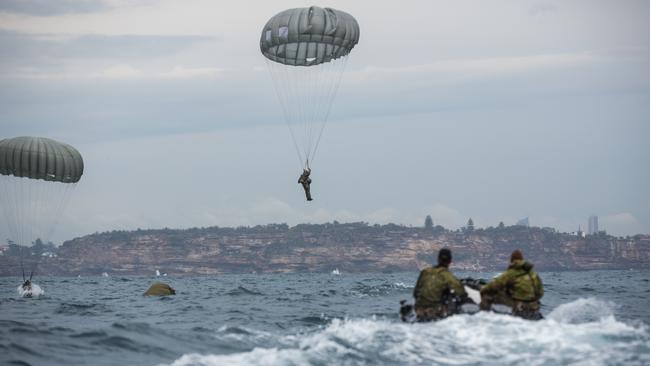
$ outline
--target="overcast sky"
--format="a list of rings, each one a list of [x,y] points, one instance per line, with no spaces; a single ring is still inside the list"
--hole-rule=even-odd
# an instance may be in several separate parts
[[[603,229],[618,235],[650,232],[650,1],[329,1],[319,4],[347,11],[359,21],[361,40],[352,52],[313,169],[313,202],[307,203],[297,180],[300,170],[264,58],[259,51],[259,37],[266,20],[285,8],[313,5],[302,1],[254,1],[0,0],[0,138],[29,135],[53,138],[73,145],[83,154],[86,170],[52,239],[59,241],[99,231],[142,228],[219,226],[338,221],[422,225],[427,214],[444,227],[459,228],[471,217],[478,227],[510,224],[529,216],[531,225],[555,227],[566,232],[586,227],[588,215],[597,214]]]

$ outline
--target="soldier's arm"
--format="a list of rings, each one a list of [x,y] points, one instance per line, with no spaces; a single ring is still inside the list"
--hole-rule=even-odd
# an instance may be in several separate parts
[[[541,279],[537,274],[536,276],[537,280],[538,288],[539,299],[538,300],[542,298],[544,294],[544,290],[543,283]]]
[[[453,274],[449,273],[447,275],[450,288],[451,289],[453,290],[456,295],[456,296],[463,297],[467,296],[466,292],[463,285],[460,282]]]
[[[416,282],[416,284],[413,293],[414,298],[418,299],[418,295],[420,290],[420,282],[424,271],[421,271]]]
[[[481,294],[492,294],[496,293],[505,288],[506,288],[510,280],[510,277],[507,271],[491,281],[480,290]]]

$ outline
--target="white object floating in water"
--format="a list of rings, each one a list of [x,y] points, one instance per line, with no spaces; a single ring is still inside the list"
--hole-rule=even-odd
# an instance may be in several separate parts
[[[464,288],[469,298],[474,301],[475,304],[480,304],[481,300],[480,292],[479,291],[467,286],[464,286]]]
[[[32,282],[31,287],[32,288],[24,289],[22,285],[18,286],[17,290],[19,295],[20,296],[26,298],[34,298],[39,297],[39,296],[44,294],[44,292],[39,285],[33,283]]]
[[[340,272],[338,268],[337,268],[332,271],[332,275],[340,275]]]
[[[102,277],[109,277],[109,274],[107,272],[103,272],[102,275]]]
[[[156,276],[160,276],[161,275],[159,270],[156,270]]]

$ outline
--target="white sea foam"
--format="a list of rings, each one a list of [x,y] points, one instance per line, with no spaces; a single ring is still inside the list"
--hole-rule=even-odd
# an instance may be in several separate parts
[[[36,284],[32,283],[31,288],[32,286],[31,290],[27,290],[23,289],[22,285],[21,285],[17,287],[17,291],[20,297],[31,297],[35,298],[40,296],[44,294],[44,292],[40,286]]]
[[[592,298],[582,298],[572,302],[560,305],[551,312],[547,317],[558,322],[576,324],[596,321],[613,316],[614,314],[613,310],[616,306],[612,303],[603,301]]]
[[[641,365],[650,363],[650,338],[645,327],[629,325],[616,320],[608,304],[594,299],[581,299],[556,308],[546,320],[535,322],[493,313],[454,316],[436,323],[416,324],[407,324],[375,319],[333,320],[330,324],[311,333],[292,335],[281,337],[267,348],[257,347],[248,352],[223,355],[210,355],[188,354],[175,361],[173,366],[198,365],[312,365],[316,364],[347,365],[404,364],[434,364],[455,365],[478,364],[534,365],[551,364],[574,364],[597,365],[618,364]],[[581,308],[589,315],[583,318],[578,317]]]

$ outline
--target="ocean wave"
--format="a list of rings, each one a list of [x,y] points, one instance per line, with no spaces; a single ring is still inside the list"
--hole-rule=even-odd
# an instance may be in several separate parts
[[[172,362],[172,366],[201,365],[314,365],[325,364],[348,365],[432,364],[453,365],[492,364],[518,365],[523,364],[587,364],[606,365],[613,364],[642,365],[650,363],[650,337],[644,325],[633,326],[616,320],[608,304],[594,299],[580,299],[559,307],[549,314],[548,319],[536,322],[494,313],[455,316],[435,323],[419,324],[404,324],[381,319],[336,319],[312,332],[304,334],[284,335],[267,347],[256,347],[249,351],[224,355],[212,354],[187,354]],[[579,314],[581,309],[590,314],[582,318],[574,314]],[[245,334],[237,335],[246,338]]]
[[[414,287],[408,286],[401,282],[391,283],[393,282],[386,282],[376,285],[371,285],[360,282],[357,282],[352,288],[347,291],[347,293],[360,297],[373,296],[381,296],[389,294],[395,291],[403,291]]]
[[[249,295],[256,295],[254,296],[264,295],[260,292],[259,292],[252,290],[246,288],[246,287],[242,286],[238,286],[237,288],[227,292],[226,295],[232,296]]]
[[[614,310],[617,306],[613,303],[604,301],[593,298],[581,298],[571,302],[559,305],[548,314],[547,318],[563,323],[576,324],[594,322],[614,316]]]
[[[94,316],[103,314],[111,311],[106,305],[102,304],[98,304],[92,303],[88,304],[78,303],[61,303],[55,311],[56,314],[74,315],[81,316]]]

